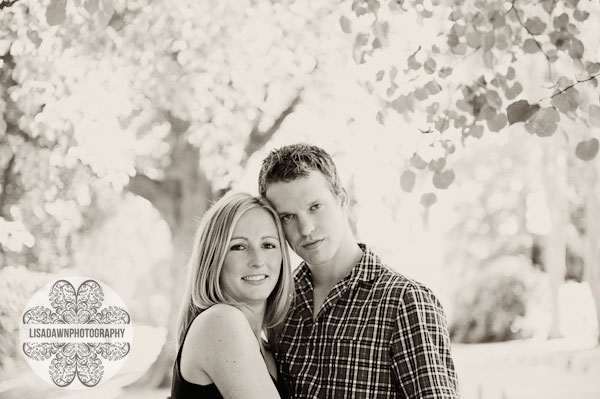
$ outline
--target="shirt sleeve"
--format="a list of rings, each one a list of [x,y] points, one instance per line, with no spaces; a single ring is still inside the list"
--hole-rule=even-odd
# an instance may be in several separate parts
[[[399,306],[396,318],[396,329],[392,336],[392,366],[395,377],[401,390],[406,398],[433,399],[459,399],[457,378],[450,351],[450,343],[446,320],[442,307],[433,293],[426,288],[410,284],[405,290]]]

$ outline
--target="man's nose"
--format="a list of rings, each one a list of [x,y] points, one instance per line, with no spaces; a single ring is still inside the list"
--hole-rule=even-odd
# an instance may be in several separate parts
[[[314,230],[314,224],[313,220],[309,217],[299,217],[298,220],[298,225],[299,233],[304,236],[309,236]]]

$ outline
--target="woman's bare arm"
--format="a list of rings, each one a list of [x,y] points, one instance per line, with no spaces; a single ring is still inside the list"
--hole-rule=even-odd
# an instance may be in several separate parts
[[[203,313],[194,320],[187,335],[182,356],[182,370],[184,355],[186,359],[186,375],[201,374],[208,375],[215,384],[223,397],[227,399],[257,398],[279,398],[278,394],[260,352],[258,343],[244,314],[234,307],[227,305],[216,305]]]

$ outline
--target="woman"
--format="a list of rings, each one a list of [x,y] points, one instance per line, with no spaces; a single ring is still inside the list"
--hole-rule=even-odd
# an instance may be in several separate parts
[[[275,326],[282,321],[290,305],[292,281],[287,248],[278,216],[268,203],[262,199],[241,193],[227,196],[217,202],[206,212],[199,225],[189,266],[188,284],[181,311],[178,335],[179,350],[174,367],[171,394],[173,399],[193,397],[212,398],[276,398],[288,396],[281,382],[277,382],[275,362],[269,350]]]

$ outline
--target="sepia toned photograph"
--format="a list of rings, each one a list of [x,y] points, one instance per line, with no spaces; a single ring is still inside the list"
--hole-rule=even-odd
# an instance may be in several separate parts
[[[599,399],[600,395],[600,4],[597,0],[170,0],[0,0],[0,399],[176,399],[199,398],[252,399]]]

